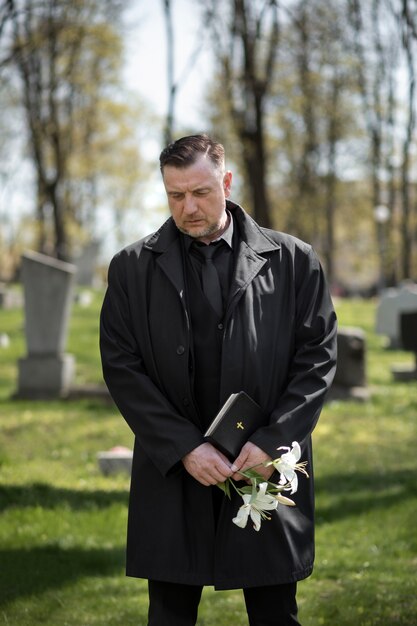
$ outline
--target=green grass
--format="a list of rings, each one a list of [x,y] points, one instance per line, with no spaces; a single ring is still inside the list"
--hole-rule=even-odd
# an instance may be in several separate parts
[[[15,311],[0,311],[0,331],[10,335],[10,347],[0,349],[0,623],[15,626],[87,626],[146,625],[146,582],[124,577],[125,528],[127,515],[128,479],[122,476],[104,478],[98,472],[96,453],[117,444],[132,446],[130,430],[111,405],[97,399],[38,402],[10,399],[16,387],[17,359],[25,354],[22,313]],[[416,443],[417,383],[394,383],[390,369],[393,362],[413,363],[409,354],[384,350],[384,340],[374,334],[375,302],[338,301],[337,306],[340,323],[365,328],[368,348],[368,379],[372,394],[369,402],[332,401],[326,405],[314,435],[317,506],[317,559],[313,576],[299,585],[300,618],[304,626],[411,626],[417,623]],[[74,307],[67,350],[77,356],[77,384],[100,382],[101,378],[97,346],[97,316],[102,294],[96,293],[91,308]],[[247,623],[240,591],[216,592],[209,588],[204,590],[198,626],[239,626]]]

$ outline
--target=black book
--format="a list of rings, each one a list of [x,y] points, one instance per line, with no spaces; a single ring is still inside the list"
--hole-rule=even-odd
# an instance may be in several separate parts
[[[245,392],[241,391],[230,395],[225,403],[211,423],[204,435],[207,439],[210,442],[227,456],[230,460],[234,460],[238,455],[242,447],[254,431],[267,423],[267,417],[259,405],[249,396]]]

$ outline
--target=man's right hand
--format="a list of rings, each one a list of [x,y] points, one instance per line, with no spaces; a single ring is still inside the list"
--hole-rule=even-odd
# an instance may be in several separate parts
[[[232,476],[231,464],[227,458],[210,443],[208,442],[202,444],[183,457],[182,461],[184,466],[188,473],[192,476],[199,482],[205,486],[214,485],[220,482],[224,482],[228,477]]]

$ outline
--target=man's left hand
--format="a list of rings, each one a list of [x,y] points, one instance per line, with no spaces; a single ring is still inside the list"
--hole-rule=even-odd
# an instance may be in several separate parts
[[[231,468],[235,473],[231,476],[235,480],[241,480],[245,478],[238,472],[256,466],[256,471],[266,479],[264,480],[268,480],[272,474],[274,470],[273,466],[266,467],[262,464],[272,460],[270,456],[257,446],[251,442],[247,442],[242,448],[239,455],[235,460]]]

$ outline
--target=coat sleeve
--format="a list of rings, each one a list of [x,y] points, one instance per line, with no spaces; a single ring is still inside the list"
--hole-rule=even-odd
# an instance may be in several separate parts
[[[204,441],[201,433],[191,421],[180,414],[164,395],[148,374],[134,334],[131,318],[129,296],[126,286],[126,267],[122,262],[123,258],[120,254],[112,260],[109,270],[108,285],[100,316],[100,347],[104,379],[115,403],[130,427],[144,451],[164,476],[176,468],[185,455]],[[141,293],[134,293],[134,298],[141,298]]]
[[[286,387],[271,415],[269,425],[256,431],[250,440],[265,451],[273,458],[277,456],[277,447],[281,445],[289,445],[294,441],[302,443],[308,441],[320,415],[326,394],[332,383],[336,369],[337,347],[337,320],[322,268],[314,251],[309,246],[306,251],[297,250],[294,266],[295,296],[294,349],[288,372]]]

